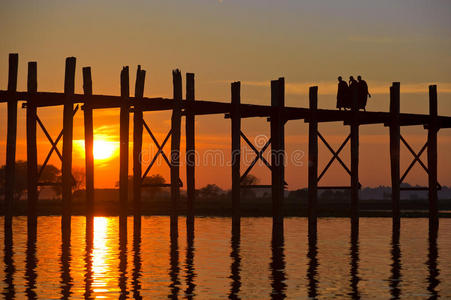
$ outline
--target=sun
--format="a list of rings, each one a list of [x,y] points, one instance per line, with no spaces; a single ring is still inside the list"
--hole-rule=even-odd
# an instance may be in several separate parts
[[[119,152],[119,142],[115,141],[111,141],[108,136],[102,135],[95,135],[94,138],[93,152],[94,160],[98,162],[102,162],[107,161],[117,156]],[[77,150],[84,159],[85,156],[85,140],[75,140],[75,146]]]
[[[118,143],[116,142],[98,139],[98,140],[94,139],[93,151],[94,159],[97,160],[107,160],[115,156],[118,150]]]

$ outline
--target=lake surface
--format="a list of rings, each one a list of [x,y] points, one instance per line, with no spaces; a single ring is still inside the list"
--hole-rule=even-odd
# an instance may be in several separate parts
[[[297,299],[318,298],[388,298],[422,299],[440,297],[451,297],[451,219],[441,219],[438,235],[428,234],[428,219],[402,219],[400,234],[392,235],[392,224],[390,218],[360,218],[359,237],[351,238],[350,220],[343,218],[319,218],[317,240],[308,239],[306,218],[286,218],[283,235],[272,232],[272,218],[241,218],[241,231],[232,230],[232,218],[198,217],[195,221],[195,229],[187,230],[184,217],[179,218],[178,235],[171,231],[169,217],[142,217],[141,225],[134,234],[133,218],[128,218],[128,231],[120,230],[118,217],[95,217],[92,229],[86,234],[86,217],[72,217],[70,240],[61,233],[60,216],[38,217],[37,234],[27,236],[27,217],[14,217],[12,235],[3,233],[3,218],[0,219],[1,229],[0,288],[5,298],[114,298],[142,298],[149,299],[188,298],[211,299],[238,298],[248,299],[285,298]]]

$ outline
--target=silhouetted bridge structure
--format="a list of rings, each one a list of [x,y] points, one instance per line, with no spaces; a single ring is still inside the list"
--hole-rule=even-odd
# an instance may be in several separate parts
[[[438,227],[437,191],[440,187],[437,180],[437,133],[440,128],[451,128],[451,117],[437,115],[437,90],[435,84],[429,87],[429,114],[412,114],[400,113],[400,83],[394,82],[390,89],[390,112],[359,112],[355,94],[352,111],[341,111],[318,108],[317,87],[309,87],[309,108],[285,107],[284,78],[271,81],[271,105],[242,104],[240,94],[240,82],[232,82],[231,87],[231,103],[195,99],[194,73],[186,73],[186,99],[182,95],[182,76],[179,70],[173,71],[173,99],[143,97],[146,71],[138,67],[137,71],[134,97],[129,94],[129,67],[124,67],[120,75],[121,83],[121,96],[93,95],[90,66],[83,68],[83,94],[74,94],[76,61],[73,56],[66,59],[64,93],[37,92],[37,62],[28,62],[27,92],[17,92],[18,54],[9,54],[8,89],[0,91],[0,102],[8,102],[8,116],[6,166],[5,228],[10,228],[12,223],[12,212],[16,146],[17,112],[18,101],[26,101],[23,105],[26,109],[28,180],[28,222],[35,224],[38,195],[38,186],[59,184],[51,182],[39,182],[39,176],[54,151],[62,160],[62,200],[63,204],[62,225],[70,228],[72,188],[72,163],[73,117],[81,104],[84,112],[87,216],[92,216],[94,199],[93,109],[120,108],[120,171],[119,179],[121,223],[126,222],[129,188],[133,189],[133,213],[137,221],[140,217],[141,190],[147,186],[142,183],[159,154],[170,167],[170,183],[163,185],[170,187],[172,208],[171,221],[176,225],[181,186],[179,160],[181,132],[181,119],[185,116],[186,134],[186,156],[187,222],[193,223],[195,213],[195,115],[223,114],[231,120],[232,181],[233,223],[239,222],[240,212],[240,188],[270,187],[272,191],[272,204],[273,224],[283,224],[284,174],[284,124],[291,120],[303,120],[309,124],[308,169],[308,201],[309,233],[316,233],[318,189],[351,189],[351,204],[350,215],[353,227],[358,229],[359,209],[359,126],[367,124],[381,124],[389,128],[392,192],[393,225],[400,225],[400,194],[402,181],[417,161],[428,173],[428,187],[421,188],[429,191],[430,226]],[[271,139],[258,151],[241,131],[241,119],[265,116],[270,123]],[[143,113],[151,111],[172,111],[171,127],[164,141],[160,144],[143,118]],[[57,139],[52,139],[37,114],[37,108],[52,107],[63,106],[63,128]],[[318,124],[323,122],[341,122],[350,127],[350,134],[338,149],[334,150],[318,130]],[[259,158],[271,169],[271,185],[243,186],[241,181]],[[319,182],[334,160],[338,161],[350,175],[350,186],[319,186]],[[427,132],[427,142],[417,154],[400,134],[401,126],[423,125]],[[38,171],[36,136],[37,126],[41,127],[53,147]],[[144,172],[141,157],[144,129],[159,149],[154,158]],[[240,168],[241,137],[247,142],[256,154],[256,158],[243,175]],[[322,141],[334,156],[318,176],[318,140]],[[130,113],[133,113],[133,187],[128,187],[129,153],[129,131]],[[400,147],[402,141],[415,158],[402,176],[400,170]],[[345,164],[339,155],[342,149],[350,141],[350,168]],[[271,145],[271,162],[266,161],[261,154]],[[170,138],[171,154],[168,159],[163,148]],[[421,161],[420,156],[427,149],[427,165]],[[62,153],[58,150],[57,145],[62,139]]]

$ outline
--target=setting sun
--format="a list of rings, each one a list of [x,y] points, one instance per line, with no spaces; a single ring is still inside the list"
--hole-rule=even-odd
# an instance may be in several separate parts
[[[94,135],[94,146],[93,148],[94,160],[99,161],[104,161],[109,160],[118,155],[119,149],[119,142],[107,140],[109,139],[105,136],[101,135]],[[85,147],[84,140],[75,140],[75,144],[80,154],[84,157],[85,153]]]

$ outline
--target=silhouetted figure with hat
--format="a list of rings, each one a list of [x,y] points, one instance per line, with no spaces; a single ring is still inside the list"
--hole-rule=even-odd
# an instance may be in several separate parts
[[[347,83],[344,81],[343,81],[341,76],[339,76],[338,79],[338,84],[337,99],[337,103],[336,107],[340,110],[343,108],[345,109],[348,96],[348,88],[349,90]]]
[[[354,78],[353,76],[350,76],[349,81],[349,95],[347,99],[347,107],[351,109],[352,109],[353,101],[354,100],[353,97],[358,97],[358,92],[359,88],[358,87],[358,83]]]
[[[369,92],[368,91],[368,86],[365,80],[362,79],[360,75],[357,77],[358,81],[358,101],[359,109],[363,108],[364,110],[365,111],[366,111],[366,107],[368,95],[371,99],[371,96]]]

